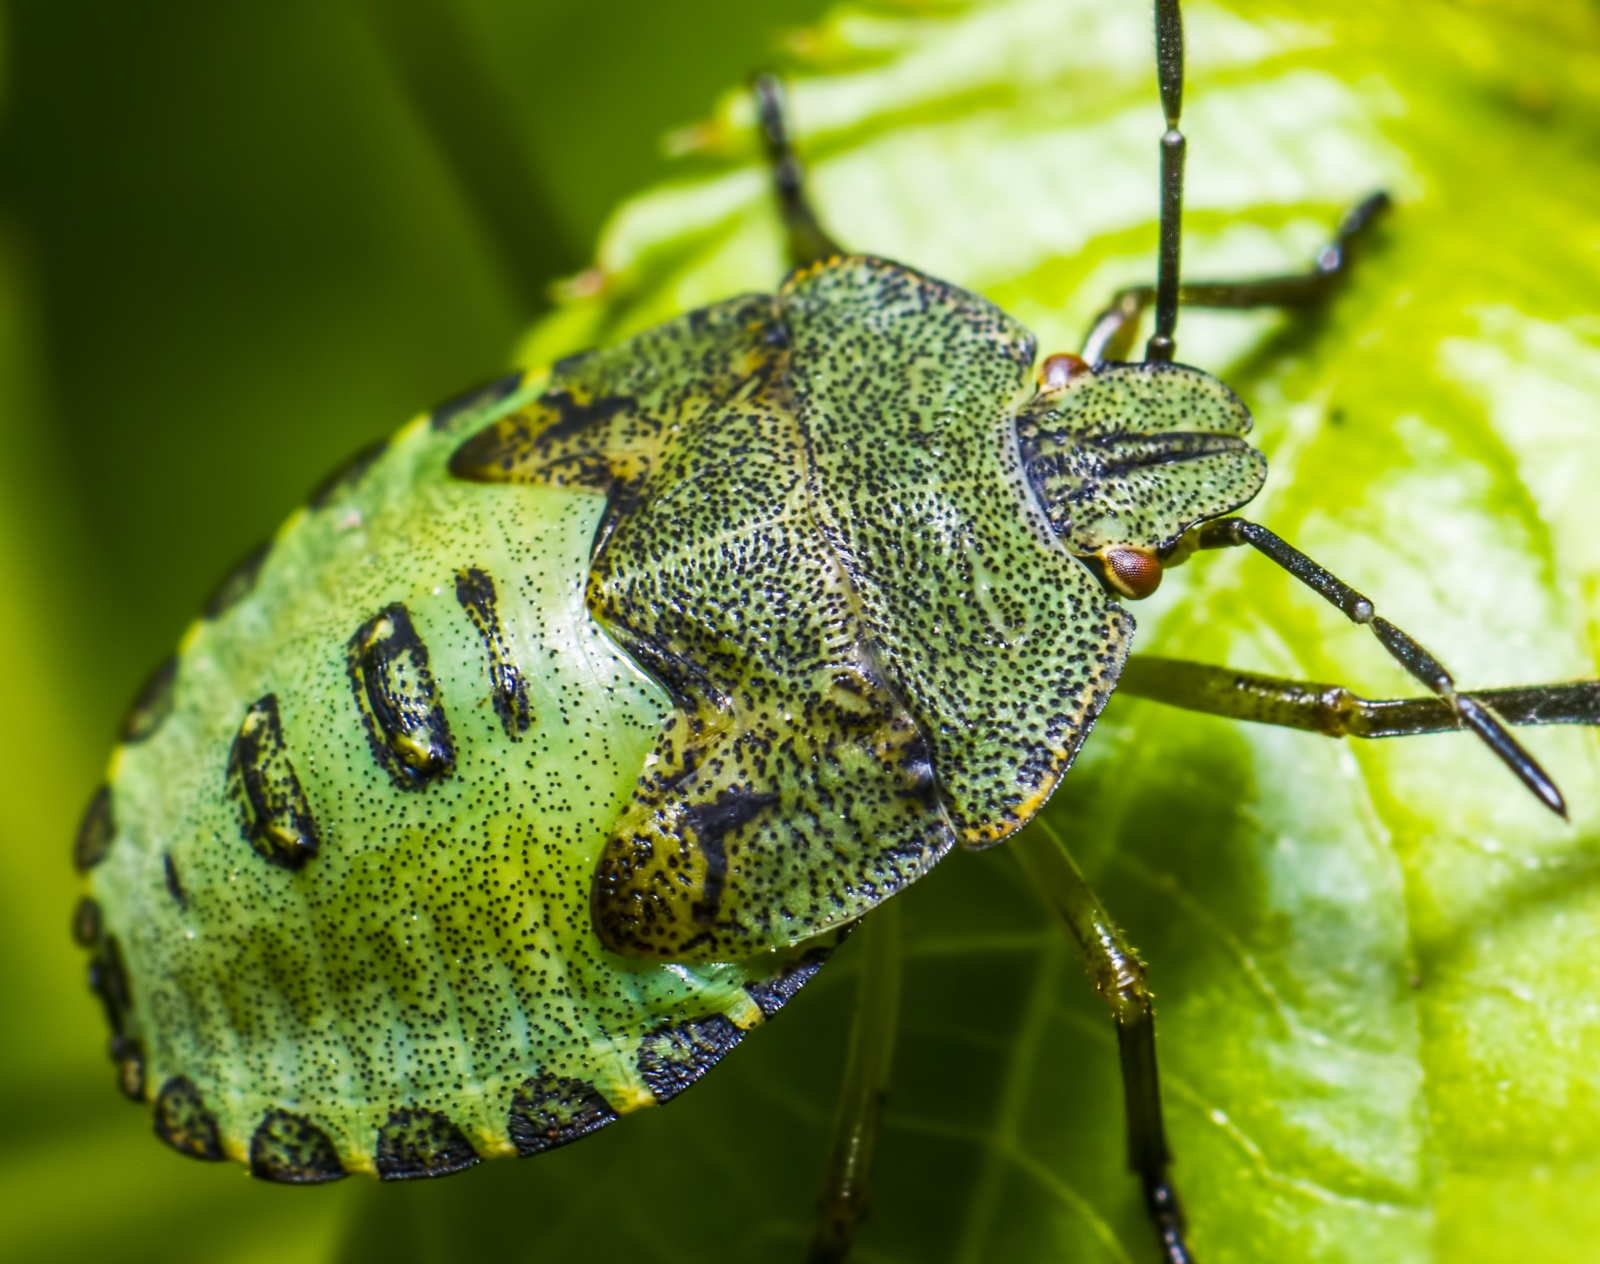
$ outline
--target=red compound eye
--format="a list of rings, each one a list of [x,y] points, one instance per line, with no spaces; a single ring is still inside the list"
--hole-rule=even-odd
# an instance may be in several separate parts
[[[1046,358],[1040,366],[1038,373],[1040,391],[1051,391],[1063,388],[1074,378],[1093,371],[1092,367],[1080,356],[1070,353],[1055,353]]]
[[[1138,600],[1148,597],[1158,589],[1163,576],[1163,564],[1151,551],[1130,547],[1114,547],[1104,550],[1103,556],[1108,580],[1121,593],[1131,599]]]

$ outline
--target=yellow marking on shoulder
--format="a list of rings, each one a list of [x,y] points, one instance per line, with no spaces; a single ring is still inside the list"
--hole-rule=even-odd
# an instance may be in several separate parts
[[[1027,825],[1046,803],[1059,785],[1063,772],[1056,772],[1052,778],[1032,794],[1018,803],[1015,809],[1016,823],[1012,825],[986,825],[973,827],[961,832],[958,838],[962,848],[969,850],[980,850],[996,844],[1011,836]]]

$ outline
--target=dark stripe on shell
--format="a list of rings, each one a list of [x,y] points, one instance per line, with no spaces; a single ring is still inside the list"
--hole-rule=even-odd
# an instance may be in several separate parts
[[[250,594],[257,582],[262,568],[272,548],[272,541],[268,540],[254,547],[228,574],[214,590],[204,606],[204,616],[209,620],[217,620]]]
[[[390,604],[358,629],[347,645],[347,670],[374,757],[400,789],[421,789],[450,774],[454,767],[454,744],[437,684],[431,670],[429,654],[404,604]]]
[[[182,1154],[205,1161],[220,1161],[226,1157],[223,1152],[216,1120],[206,1106],[198,1088],[186,1076],[170,1078],[163,1086],[155,1102],[154,1125],[157,1135]]]
[[[531,1156],[572,1142],[614,1121],[617,1115],[592,1084],[581,1080],[542,1073],[525,1081],[514,1094],[509,1117],[509,1134],[521,1157]]]
[[[144,682],[125,715],[120,730],[120,740],[125,743],[140,743],[153,736],[172,712],[179,664],[178,656],[174,654],[165,659]]]
[[[458,601],[477,630],[485,648],[489,663],[492,702],[506,734],[515,741],[532,726],[533,715],[526,679],[506,639],[498,614],[498,594],[492,577],[479,568],[466,568],[457,572],[456,593]]]
[[[285,1184],[317,1184],[340,1179],[347,1175],[336,1148],[324,1132],[302,1117],[280,1109],[272,1109],[267,1111],[251,1138],[249,1159],[251,1174],[259,1179]]]
[[[460,1129],[442,1113],[420,1109],[403,1109],[392,1112],[388,1121],[379,1131],[375,1161],[379,1178],[385,1180],[403,1180],[447,1175],[477,1164],[481,1160]]]
[[[111,788],[103,784],[96,792],[85,811],[77,832],[73,852],[74,864],[80,873],[87,872],[105,859],[115,838],[115,823]]]
[[[644,1038],[638,1051],[638,1068],[641,1078],[659,1102],[666,1102],[688,1088],[743,1039],[745,1033],[722,1014],[714,1014],[686,1022],[661,1028]]]

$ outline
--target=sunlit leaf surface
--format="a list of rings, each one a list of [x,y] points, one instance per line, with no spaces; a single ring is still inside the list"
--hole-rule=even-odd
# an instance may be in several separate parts
[[[1526,740],[1567,792],[1572,826],[1547,814],[1474,742],[1456,735],[1358,745],[1193,716],[1118,697],[1046,814],[1146,956],[1158,997],[1167,1115],[1197,1253],[1203,1261],[1586,1260],[1600,1237],[1600,767],[1592,730],[1536,730]],[[1223,374],[1252,407],[1273,474],[1250,512],[1358,586],[1474,687],[1594,676],[1600,661],[1600,13],[1593,6],[1366,2],[1190,4],[1188,275],[1218,277],[1302,268],[1359,196],[1386,187],[1399,203],[1336,302],[1317,316],[1185,314],[1179,358]],[[10,1013],[72,1017],[6,1026],[0,1257],[201,1260],[764,1260],[802,1258],[848,1026],[857,944],[691,1094],[558,1153],[426,1184],[278,1190],[167,1154],[112,1094],[88,1002],[68,1010],[56,991],[79,988],[62,904],[41,912],[29,891],[60,891],[61,837],[92,778],[94,742],[72,727],[72,664],[51,637],[49,613],[8,597],[0,630],[13,745],[4,798],[3,972]],[[1119,285],[1148,278],[1154,260],[1157,109],[1146,4],[1139,0],[1002,0],[844,10],[792,41],[794,112],[823,216],[839,239],[980,290],[1034,327],[1045,350],[1074,348],[1096,307]],[[859,1245],[868,1261],[1153,1261],[1137,1183],[1125,1170],[1114,1035],[1069,948],[1005,847],[953,858],[905,898],[908,964],[904,1017],[875,1210]],[[782,276],[780,241],[742,94],[732,91],[709,123],[674,134],[684,174],[615,213],[591,271],[523,342],[518,358],[540,362]],[[1255,556],[1197,558],[1137,610],[1140,649],[1348,685],[1372,697],[1417,692],[1371,640]],[[11,449],[0,472],[0,582],[13,594],[42,582],[26,549],[49,489],[13,483]],[[33,409],[26,329],[3,326],[7,410]]]

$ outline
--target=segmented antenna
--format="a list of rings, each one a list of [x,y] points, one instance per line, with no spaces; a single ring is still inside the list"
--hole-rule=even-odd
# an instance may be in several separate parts
[[[1155,330],[1146,346],[1146,361],[1171,362],[1175,354],[1175,332],[1179,296],[1180,244],[1186,141],[1179,128],[1184,80],[1183,31],[1179,0],[1155,0],[1155,26],[1158,78],[1167,128],[1161,139],[1161,190],[1159,262],[1157,284]]]

